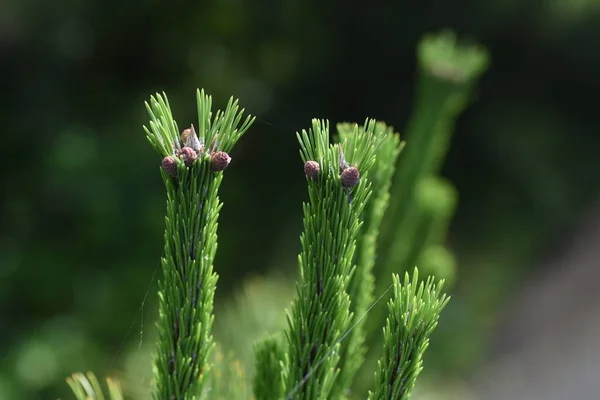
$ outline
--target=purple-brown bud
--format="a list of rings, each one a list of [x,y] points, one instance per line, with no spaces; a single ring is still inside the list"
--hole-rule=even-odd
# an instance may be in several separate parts
[[[318,162],[314,161],[307,161],[304,166],[304,171],[307,177],[311,179],[316,181],[320,170],[320,166]]]
[[[213,153],[211,156],[211,169],[216,172],[224,170],[229,164],[231,160],[230,156],[225,152],[221,151],[220,151]]]
[[[178,155],[184,162],[187,167],[191,167],[197,158],[197,154],[192,148],[188,147],[183,147],[178,153]]]
[[[360,177],[360,174],[357,168],[353,167],[349,167],[349,168],[344,169],[340,177],[342,185],[343,186],[347,188],[351,188],[357,185],[359,181]]]
[[[172,177],[176,177],[177,175],[177,162],[173,156],[166,156],[168,157],[164,157],[161,164],[163,169]]]

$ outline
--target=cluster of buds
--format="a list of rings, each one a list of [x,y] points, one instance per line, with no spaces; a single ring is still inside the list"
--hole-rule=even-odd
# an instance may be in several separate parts
[[[185,129],[181,135],[181,149],[178,144],[174,151],[174,155],[170,156],[164,157],[162,161],[162,167],[171,177],[177,177],[177,158],[181,159],[184,163],[186,167],[191,167],[205,149],[203,141],[196,133],[192,124],[191,128]],[[215,172],[224,170],[229,164],[231,160],[230,156],[226,152],[220,151],[215,151],[217,144],[216,136],[207,151],[211,158],[211,170]]]
[[[349,189],[357,185],[360,179],[360,173],[356,167],[351,167],[345,160],[344,156],[342,152],[341,147],[339,147],[339,162],[340,180],[343,187]],[[305,163],[304,168],[305,175],[310,179],[314,181],[318,180],[318,175],[320,171],[320,167],[319,163],[315,161],[310,160]]]

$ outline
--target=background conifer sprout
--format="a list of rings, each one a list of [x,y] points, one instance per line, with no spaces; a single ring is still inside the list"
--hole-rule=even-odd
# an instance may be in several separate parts
[[[217,248],[217,224],[222,204],[217,196],[226,168],[230,168],[230,152],[255,119],[244,115],[236,100],[230,99],[224,111],[212,112],[212,99],[201,90],[197,91],[198,124],[180,131],[165,95],[156,94],[145,104],[151,120],[144,128],[147,138],[160,157],[160,170],[167,194],[162,271],[158,294],[159,301],[158,338],[154,356],[152,397],[156,400],[204,399],[311,400],[367,398],[371,400],[409,400],[423,366],[423,357],[449,297],[442,291],[445,279],[454,280],[454,258],[443,242],[457,201],[457,193],[451,183],[438,176],[456,118],[470,99],[472,88],[487,66],[488,56],[483,49],[459,46],[451,33],[425,37],[419,47],[420,76],[415,112],[407,128],[407,146],[393,127],[369,118],[362,125],[346,122],[337,124],[331,133],[329,121],[313,119],[310,128],[296,133],[300,149],[298,175],[302,164],[309,198],[302,206],[303,222],[298,258],[299,278],[280,333],[271,333],[254,343],[254,361],[250,371],[213,340],[213,303],[218,278],[212,267]],[[77,398],[103,398],[102,389],[93,374],[75,374],[67,380]],[[108,380],[109,400],[123,399],[119,384]],[[240,304],[241,310],[261,314],[254,302]],[[245,334],[242,323],[235,329]]]

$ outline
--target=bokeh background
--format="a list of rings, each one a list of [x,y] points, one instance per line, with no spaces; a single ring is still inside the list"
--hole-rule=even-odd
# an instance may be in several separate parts
[[[251,351],[236,329],[244,320],[248,339],[276,327],[292,294],[301,225],[301,202],[307,198],[295,131],[309,127],[311,117],[363,122],[366,117],[382,119],[402,132],[411,112],[414,97],[417,43],[424,34],[448,28],[489,48],[492,64],[478,85],[472,104],[459,120],[443,172],[458,188],[461,197],[448,240],[460,265],[451,300],[427,356],[425,382],[433,382],[431,398],[493,398],[494,386],[515,384],[515,377],[492,385],[496,363],[509,353],[515,364],[529,334],[532,340],[551,336],[558,326],[569,325],[568,334],[550,349],[572,341],[582,322],[599,315],[583,305],[599,304],[591,285],[585,297],[577,282],[589,282],[600,267],[600,258],[590,257],[576,279],[569,273],[585,263],[568,258],[577,243],[591,243],[576,249],[584,253],[597,247],[594,213],[600,203],[600,119],[596,100],[600,94],[600,2],[592,0],[554,1],[427,1],[385,2],[224,0],[207,2],[10,0],[0,3],[1,160],[0,225],[0,399],[72,399],[64,378],[76,370],[121,377],[132,392],[141,393],[148,385],[164,220],[165,195],[159,172],[160,160],[146,141],[142,127],[148,119],[143,103],[155,91],[166,91],[180,126],[195,122],[195,88],[203,87],[221,108],[232,94],[258,119],[236,148],[222,187],[223,207],[216,269],[219,274],[215,335],[245,359]],[[535,301],[541,282],[551,282],[546,294],[555,303],[530,307],[534,317],[546,306],[546,329],[515,329],[516,315]],[[236,308],[240,299],[261,312],[251,315]],[[583,394],[556,398],[593,399]],[[591,362],[585,372],[600,372]],[[565,362],[559,355],[548,364]],[[559,290],[570,281],[572,291]],[[567,361],[580,367],[581,359]]]

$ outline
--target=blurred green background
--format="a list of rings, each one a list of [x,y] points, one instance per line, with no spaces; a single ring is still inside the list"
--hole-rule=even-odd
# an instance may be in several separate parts
[[[312,117],[361,122],[368,116],[383,120],[402,132],[411,112],[414,93],[417,43],[424,34],[448,28],[489,48],[492,64],[478,86],[473,104],[459,120],[443,173],[459,188],[460,200],[448,240],[459,261],[457,282],[426,361],[426,370],[464,380],[483,362],[504,300],[533,273],[539,260],[547,258],[599,197],[600,141],[596,99],[600,92],[600,34],[600,1],[456,1],[384,2],[223,0],[210,2],[11,0],[0,3],[1,158],[0,245],[0,399],[72,398],[63,379],[76,370],[121,376],[134,392],[148,386],[156,304],[156,279],[162,248],[165,196],[159,172],[160,159],[147,143],[141,127],[148,119],[143,103],[154,91],[166,91],[180,127],[195,121],[195,88],[203,87],[221,108],[232,94],[258,120],[236,147],[220,193],[223,203],[216,269],[219,274],[215,335],[244,359],[251,350],[234,329],[239,318],[250,318],[255,325],[245,333],[251,338],[275,327],[292,294],[301,226],[301,203],[307,196],[295,131],[309,127]],[[255,318],[236,309],[235,298],[261,309]]]

